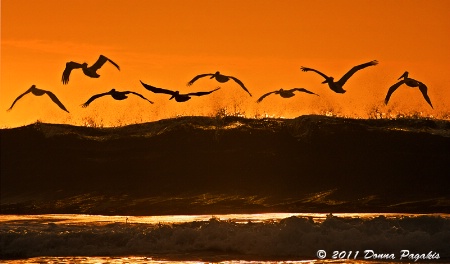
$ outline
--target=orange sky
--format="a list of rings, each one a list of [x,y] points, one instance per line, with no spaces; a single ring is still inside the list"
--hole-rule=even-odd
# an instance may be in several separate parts
[[[0,128],[19,126],[37,121],[80,125],[89,121],[105,127],[170,118],[179,115],[213,115],[221,109],[242,113],[249,117],[265,115],[277,117],[294,117],[304,114],[332,112],[336,114],[366,117],[375,107],[384,112],[403,113],[420,112],[440,118],[448,117],[450,110],[450,91],[447,84],[450,56],[450,1],[380,1],[316,1],[294,0],[290,1],[236,0],[231,1],[129,0],[70,0],[1,0],[1,57]],[[212,90],[220,84],[204,77],[189,87],[185,84],[196,75],[216,71],[235,76],[243,81],[254,97],[249,97],[236,83],[230,82],[221,85],[222,89],[208,96],[194,98],[183,104],[168,100],[170,96],[150,93],[140,85],[139,80],[154,86],[187,92]],[[353,66],[376,59],[381,63],[358,72],[344,86],[348,93],[338,95],[320,82],[324,79],[314,73],[301,71],[300,66],[312,67],[338,79]],[[73,71],[68,85],[61,85],[61,75],[67,61],[94,63],[102,53],[120,65],[121,72],[108,63],[98,71],[100,79],[92,79],[83,75],[81,70]],[[418,90],[402,86],[394,93],[388,106],[384,106],[383,101],[388,89],[407,70],[410,76],[425,83],[429,89],[429,95],[435,108],[431,109]],[[106,92],[111,89],[135,91],[154,101],[153,105],[132,95],[125,101],[116,101],[109,97],[98,98],[87,109],[79,106],[94,94]],[[71,113],[63,112],[45,96],[37,97],[30,94],[19,100],[10,113],[6,111],[18,95],[27,90],[32,84],[56,94]],[[317,93],[320,97],[303,94],[286,100],[272,94],[259,104],[255,102],[262,94],[281,88],[288,88],[302,87]]]

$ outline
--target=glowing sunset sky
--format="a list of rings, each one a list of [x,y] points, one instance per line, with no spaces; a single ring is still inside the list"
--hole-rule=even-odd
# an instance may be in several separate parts
[[[376,107],[385,112],[422,112],[426,115],[442,117],[450,113],[450,91],[448,84],[450,53],[450,1],[320,1],[265,1],[261,0],[229,1],[196,0],[192,1],[168,0],[161,1],[139,0],[70,0],[1,0],[1,58],[0,127],[14,127],[37,121],[80,125],[89,120],[108,126],[150,121],[182,115],[214,115],[220,108],[232,112],[239,111],[250,117],[262,115],[292,117],[307,114],[331,111],[339,114],[365,117]],[[97,72],[102,76],[98,79],[87,78],[80,70],[73,70],[68,86],[61,83],[61,76],[67,61],[94,63],[101,53],[121,66],[120,72],[112,64],[106,64]],[[337,94],[331,91],[320,76],[311,72],[301,72],[300,67],[305,66],[317,69],[338,79],[352,67],[376,59],[379,65],[359,71],[345,84],[346,94]],[[434,106],[434,110],[427,104],[418,90],[402,86],[393,95],[388,106],[384,106],[384,98],[390,86],[405,72],[409,70],[410,76],[425,83]],[[195,98],[183,104],[168,100],[170,96],[152,93],[142,87],[139,80],[155,86],[184,92],[207,91],[219,86],[223,88],[211,95]],[[18,101],[10,113],[6,111],[17,97],[33,84],[41,89],[53,91],[71,113],[66,113],[53,104],[47,96],[37,97],[30,94]],[[106,92],[114,88],[120,91],[130,90],[141,94],[156,104],[151,104],[133,95],[123,101],[116,101],[109,97],[101,97],[86,108],[79,106],[95,94]],[[202,78],[189,87],[185,84],[198,74],[217,72],[238,77],[252,93],[252,98],[234,82],[222,84],[208,78]],[[288,88],[303,87],[320,95],[299,94],[288,100],[272,94],[257,105],[256,100],[263,94],[281,88]]]

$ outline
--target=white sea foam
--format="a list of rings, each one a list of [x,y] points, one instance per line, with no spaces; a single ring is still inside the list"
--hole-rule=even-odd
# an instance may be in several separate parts
[[[364,250],[372,250],[377,253],[394,254],[399,259],[401,250],[408,250],[413,253],[422,254],[437,252],[441,260],[450,258],[450,220],[447,215],[439,216],[366,216],[362,217],[312,216],[292,216],[285,218],[262,219],[261,215],[253,217],[247,216],[239,218],[236,216],[222,219],[215,217],[205,220],[199,216],[195,220],[151,223],[144,218],[124,217],[104,217],[102,221],[80,221],[86,216],[68,215],[59,217],[39,216],[13,220],[2,215],[0,234],[1,257],[5,259],[44,256],[157,256],[167,258],[180,258],[188,260],[202,259],[214,256],[220,256],[224,259],[282,259],[301,260],[314,259],[318,250],[326,250],[329,259],[334,251],[359,251],[362,258]]]

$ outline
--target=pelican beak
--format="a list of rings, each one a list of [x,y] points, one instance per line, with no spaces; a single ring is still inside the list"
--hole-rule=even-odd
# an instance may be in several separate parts
[[[406,71],[403,75],[398,78],[398,80],[403,78],[407,78],[408,76],[408,72]]]
[[[326,80],[321,83],[324,84],[328,82],[327,80]]]
[[[175,96],[171,95],[173,96],[168,100],[172,100]]]
[[[215,77],[215,76],[214,75],[209,78],[212,79]]]

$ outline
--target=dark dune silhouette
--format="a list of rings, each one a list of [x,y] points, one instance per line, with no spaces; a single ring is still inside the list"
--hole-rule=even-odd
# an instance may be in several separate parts
[[[414,79],[408,77],[408,71],[406,71],[399,79],[403,78],[404,79],[400,81],[390,87],[386,96],[385,101],[386,106],[391,96],[402,84],[406,84],[408,86],[413,88],[418,87],[428,104],[434,109],[434,108],[428,95],[427,96],[427,91],[428,89],[426,85],[421,82]]]
[[[343,93],[347,92],[343,89],[343,86],[352,75],[358,71],[367,67],[377,65],[378,61],[374,60],[369,62],[368,62],[354,67],[350,70],[340,79],[336,82],[334,81],[334,77],[328,76],[317,70],[310,68],[301,66],[302,71],[306,72],[309,71],[313,71],[325,78],[325,81],[321,83],[328,83],[330,89],[337,93]]]
[[[123,100],[127,98],[128,98],[127,94],[133,94],[138,96],[145,100],[146,100],[152,104],[154,103],[140,94],[135,92],[129,91],[117,91],[114,89],[113,89],[108,92],[95,95],[90,98],[86,103],[82,104],[82,107],[87,107],[93,101],[103,96],[109,95],[116,100]]]
[[[241,81],[235,77],[231,76],[222,75],[218,70],[217,72],[213,74],[211,73],[206,74],[202,74],[198,75],[188,82],[188,86],[192,85],[194,82],[200,78],[208,76],[212,76],[209,78],[211,79],[215,78],[218,82],[223,83],[227,82],[231,79],[235,81],[238,84],[251,96],[253,96],[251,94],[245,86],[242,81]]]
[[[71,73],[72,70],[75,69],[82,68],[84,74],[92,78],[97,78],[101,76],[96,72],[99,69],[108,61],[114,65],[120,71],[120,67],[114,62],[108,58],[103,55],[100,55],[98,59],[92,66],[88,67],[88,64],[85,62],[81,64],[76,62],[71,61],[66,63],[66,67],[64,71],[62,76],[62,80],[63,84],[67,84],[69,81],[69,77]]]
[[[148,90],[154,93],[162,93],[171,95],[170,100],[174,98],[176,102],[185,102],[191,99],[191,96],[200,96],[207,95],[221,88],[219,87],[213,90],[206,92],[197,92],[184,94],[180,94],[179,91],[174,91],[161,88],[159,88],[146,84],[141,81],[140,81],[143,86]]]
[[[37,96],[41,96],[45,94],[47,94],[53,102],[57,104],[61,109],[67,112],[69,112],[65,107],[60,101],[52,92],[44,90],[38,88],[34,85],[32,85],[28,90],[16,98],[9,109],[6,111],[10,111],[13,107],[15,103],[25,95],[31,92],[33,95]]]
[[[260,103],[263,99],[271,94],[277,94],[281,96],[283,98],[290,98],[296,95],[295,94],[294,92],[297,91],[315,95],[320,96],[316,94],[303,88],[293,88],[288,90],[284,90],[282,87],[280,90],[270,92],[263,95],[257,100],[257,103]]]

